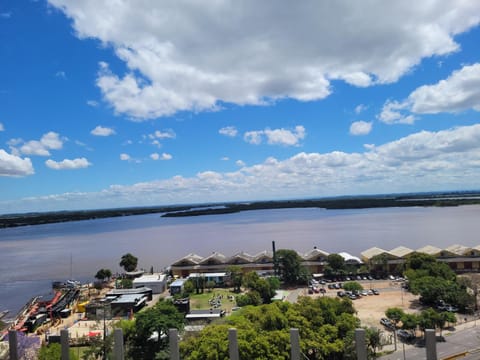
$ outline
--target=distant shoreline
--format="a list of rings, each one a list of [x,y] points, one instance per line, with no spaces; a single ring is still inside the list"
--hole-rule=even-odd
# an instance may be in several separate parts
[[[277,209],[300,208],[347,209],[383,208],[396,207],[444,207],[466,205],[480,205],[480,191],[454,192],[388,195],[339,197],[332,198],[294,200],[263,201],[188,205],[178,206],[143,207],[131,208],[52,212],[0,215],[0,229],[5,228],[75,221],[159,213],[163,217],[182,217],[229,214],[236,213],[243,211]]]

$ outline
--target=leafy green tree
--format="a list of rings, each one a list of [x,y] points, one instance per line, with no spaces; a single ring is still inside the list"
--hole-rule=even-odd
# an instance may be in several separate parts
[[[160,354],[164,355],[168,347],[168,329],[175,328],[182,330],[184,325],[184,317],[171,302],[162,299],[152,307],[139,312],[135,317],[135,334],[131,340],[131,344],[129,344],[130,356],[135,359],[153,359]]]
[[[276,260],[278,263],[278,268],[280,275],[282,279],[286,284],[291,285],[298,284],[300,280],[301,270],[302,266],[301,263],[302,259],[296,251],[287,249],[281,249],[276,252]]]
[[[395,329],[397,325],[405,315],[404,311],[402,309],[395,307],[391,307],[393,308],[388,308],[385,313],[386,317],[392,321],[394,322],[395,327]]]
[[[237,329],[240,359],[290,359],[290,347],[289,334],[290,328],[295,327],[300,330],[301,351],[312,359],[344,359],[346,352],[350,350],[355,327],[359,325],[358,319],[353,316],[354,310],[350,302],[327,297],[315,299],[302,296],[296,304],[278,302],[254,307],[249,306],[227,318],[224,323],[209,325],[196,335],[187,336],[180,344],[181,358],[186,360],[221,359],[228,359],[228,329],[232,327]]]
[[[419,316],[419,326],[422,331],[424,331],[427,329],[435,329],[438,323],[439,323],[439,319],[440,315],[434,309],[430,308],[427,309],[422,311]]]
[[[246,274],[243,278],[244,283],[243,285],[251,291],[258,293],[261,299],[264,304],[270,303],[272,298],[275,294],[276,289],[277,281],[273,280],[266,280],[259,277],[257,273],[252,271]],[[250,297],[250,301],[256,299],[256,297]],[[240,298],[241,301],[246,299],[244,298]],[[253,302],[251,305],[255,305]]]
[[[344,290],[349,291],[359,291],[363,290],[363,286],[359,283],[355,281],[348,281],[350,282],[345,282],[343,286]]]
[[[233,291],[237,293],[238,293],[242,290],[241,289],[243,274],[242,268],[238,265],[230,265],[227,269],[227,274],[233,287]]]
[[[341,255],[334,253],[327,255],[326,261],[328,265],[332,270],[334,274],[338,274],[339,273],[343,270],[345,269],[345,260]]]
[[[404,314],[401,318],[402,325],[402,329],[407,330],[415,330],[418,325],[418,317],[416,314],[404,313]]]
[[[257,291],[249,291],[245,294],[240,294],[236,296],[236,304],[241,307],[249,305],[253,305],[256,306],[261,304],[262,303],[262,299],[260,295]]]
[[[98,271],[95,276],[95,278],[101,281],[105,281],[105,279],[110,279],[112,275],[112,273],[110,269],[103,269],[103,268],[99,270]]]
[[[376,358],[377,354],[377,351],[381,349],[382,348],[381,339],[381,332],[382,331],[377,328],[371,327],[369,327],[365,329],[365,338],[367,346],[367,348],[371,356],[371,357]]]
[[[210,280],[206,282],[206,287],[210,293],[213,289],[214,289],[216,284],[215,281]]]
[[[61,345],[57,343],[50,343],[52,344],[42,346],[39,351],[38,356],[38,360],[56,360],[61,359]],[[77,360],[78,358],[72,349],[70,349],[69,352],[69,356],[71,360]]]
[[[132,253],[127,253],[121,257],[121,261],[120,261],[119,265],[124,268],[126,272],[130,272],[135,270],[137,267],[138,262],[138,258],[131,254]]]

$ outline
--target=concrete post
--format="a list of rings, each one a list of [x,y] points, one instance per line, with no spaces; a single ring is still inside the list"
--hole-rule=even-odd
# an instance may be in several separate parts
[[[18,360],[19,358],[18,353],[18,349],[17,332],[14,330],[9,330],[8,334],[9,340],[9,352],[10,360]]]
[[[291,354],[291,360],[301,360],[300,343],[299,330],[296,328],[291,328],[290,331]]]
[[[426,329],[425,331],[426,345],[426,356],[427,360],[437,360],[436,339],[436,334],[434,329]]]
[[[365,336],[366,334],[365,329],[355,329],[355,346],[357,358],[359,360],[367,360],[367,353],[366,340]]]
[[[124,348],[123,333],[122,329],[116,328],[118,329],[114,329],[114,359],[117,360],[124,360]]]
[[[66,329],[60,331],[61,351],[61,360],[69,360],[69,335],[68,330],[64,330]]]
[[[239,353],[237,337],[237,330],[234,328],[230,328],[228,332],[229,350],[229,359],[232,360],[239,360]]]
[[[178,339],[178,330],[176,329],[169,329],[169,344],[170,356],[170,360],[180,360],[179,348]]]

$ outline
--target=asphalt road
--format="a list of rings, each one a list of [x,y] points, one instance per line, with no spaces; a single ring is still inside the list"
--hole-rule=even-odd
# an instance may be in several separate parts
[[[444,336],[445,342],[437,342],[437,355],[438,359],[444,359],[457,354],[468,353],[460,359],[469,360],[480,359],[480,326],[476,327],[470,327],[447,334]],[[416,347],[408,346],[405,351],[405,357],[404,355],[401,342],[398,347],[398,351],[392,354],[380,357],[383,360],[399,360],[412,359],[419,360],[426,359],[426,347]]]

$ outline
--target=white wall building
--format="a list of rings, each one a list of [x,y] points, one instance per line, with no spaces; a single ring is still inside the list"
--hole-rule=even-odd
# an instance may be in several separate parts
[[[157,274],[145,274],[140,277],[133,279],[133,287],[136,288],[143,287],[147,287],[153,290],[153,294],[159,294],[163,293],[166,289],[166,274],[161,274],[155,273]]]

